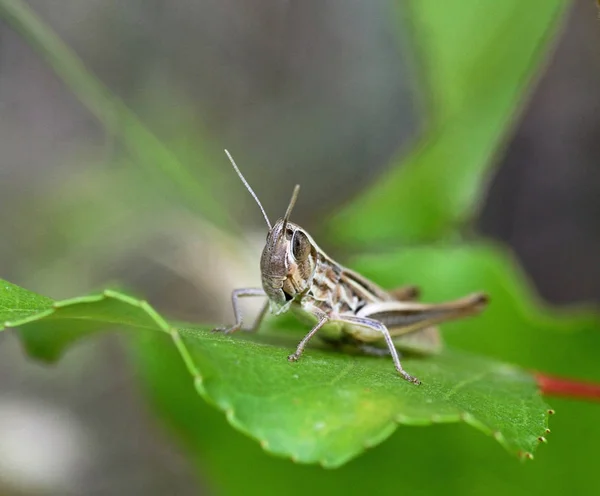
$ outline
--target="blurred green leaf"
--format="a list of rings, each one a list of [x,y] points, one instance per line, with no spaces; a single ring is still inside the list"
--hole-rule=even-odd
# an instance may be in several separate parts
[[[0,0],[0,18],[22,35],[24,39],[43,57],[70,89],[104,126],[110,138],[123,145],[135,162],[136,166],[157,186],[167,191],[180,202],[199,212],[209,220],[222,227],[233,229],[237,226],[212,192],[219,170],[211,167],[210,163],[218,163],[217,156],[224,162],[227,158],[208,141],[202,141],[196,132],[195,143],[194,170],[202,169],[202,176],[194,174],[191,167],[185,165],[176,154],[161,142],[123,102],[115,96],[95,77],[88,71],[83,63],[71,49],[21,0]]]
[[[441,3],[435,0],[421,0],[410,2],[397,2],[399,32],[405,32],[405,25],[409,23],[419,67],[425,80],[424,90],[429,123],[423,137],[408,157],[398,157],[388,172],[360,197],[354,200],[328,222],[325,231],[334,243],[356,246],[365,248],[399,241],[430,240],[446,236],[459,224],[471,218],[474,213],[489,166],[513,119],[526,89],[536,75],[554,37],[567,3],[560,0],[508,0],[491,4],[474,0],[454,0]]]
[[[0,320],[6,327],[25,326],[24,342],[27,347],[31,332],[46,332],[45,347],[38,336],[30,349],[43,358],[55,357],[67,342],[59,333],[75,336],[70,325],[73,320],[79,333],[99,330],[99,324],[157,330],[170,335],[188,369],[200,394],[225,412],[230,423],[240,430],[259,440],[265,450],[306,463],[317,463],[336,468],[363,451],[389,437],[399,423],[413,425],[463,421],[493,436],[510,451],[523,455],[532,451],[546,430],[547,409],[530,374],[509,365],[451,350],[427,359],[405,359],[405,366],[424,382],[418,387],[400,379],[388,360],[311,349],[298,364],[287,363],[286,356],[292,348],[272,344],[268,336],[254,336],[250,339],[237,339],[200,329],[184,328],[177,330],[160,317],[147,303],[113,291],[95,295],[54,302],[7,283],[0,284]],[[35,330],[35,320],[41,320],[48,328]]]
[[[467,349],[545,371],[571,375],[572,362],[563,359],[566,343],[587,333],[600,334],[600,314],[589,308],[553,309],[542,303],[518,266],[504,250],[492,244],[405,248],[396,252],[356,257],[351,264],[364,274],[386,287],[393,287],[405,284],[418,284],[422,286],[424,299],[428,301],[442,301],[471,291],[484,290],[490,297],[489,307],[476,319],[469,319],[456,323],[450,323],[445,326],[444,336],[451,344]]]

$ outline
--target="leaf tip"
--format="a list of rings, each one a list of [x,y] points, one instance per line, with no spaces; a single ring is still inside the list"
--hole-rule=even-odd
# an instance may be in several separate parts
[[[540,443],[545,443],[543,444],[547,443],[547,439],[543,436],[540,436],[537,438]]]
[[[533,454],[529,452],[519,451],[518,454],[519,458],[524,461],[525,460],[533,460],[534,458]]]

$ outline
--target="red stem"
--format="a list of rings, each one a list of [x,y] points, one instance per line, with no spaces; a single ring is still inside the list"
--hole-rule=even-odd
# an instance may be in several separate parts
[[[548,396],[554,396],[574,398],[576,399],[600,402],[600,384],[585,382],[550,376],[535,372],[534,375],[538,385],[543,395]]]

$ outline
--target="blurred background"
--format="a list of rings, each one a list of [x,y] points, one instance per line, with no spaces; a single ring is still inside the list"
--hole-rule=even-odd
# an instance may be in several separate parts
[[[353,255],[484,238],[500,241],[515,256],[543,301],[554,306],[600,302],[600,57],[600,27],[594,2],[532,2],[523,16],[515,1],[494,2],[494,8],[474,0],[444,4],[382,1],[194,0],[26,0],[0,0],[0,276],[34,291],[61,299],[117,284],[142,295],[168,316],[194,322],[226,323],[231,319],[230,290],[258,283],[258,261],[265,228],[260,213],[230,167],[221,149],[229,148],[272,219],[283,213],[294,183],[303,184],[294,216],[337,259],[348,262]],[[520,465],[486,437],[462,425],[399,429],[392,439],[334,473],[269,458],[256,444],[231,429],[219,413],[198,401],[188,410],[207,430],[190,435],[145,395],[144,365],[132,360],[119,335],[107,334],[76,344],[56,365],[42,365],[24,357],[15,333],[0,333],[0,495],[236,494],[251,486],[257,494],[332,491],[359,493],[378,487],[386,494],[403,490],[409,494],[554,493],[598,494],[600,483],[593,469],[599,407],[558,401],[555,434],[533,463]],[[428,147],[428,129],[453,127],[453,117],[470,105],[493,113],[497,107],[468,86],[474,77],[490,79],[483,91],[493,96],[510,83],[509,115],[500,119],[490,138],[482,132],[487,114],[470,122],[457,147],[425,167],[478,192],[476,206],[457,226],[425,232],[417,213],[386,208],[403,199],[401,190],[380,206],[362,194],[372,186],[382,192],[382,178],[397,178],[395,170],[421,166],[413,151]],[[570,373],[579,349],[597,345],[598,338],[586,336],[554,356],[557,372]],[[435,74],[453,74],[443,61],[472,52],[474,61],[463,80],[431,82]],[[483,52],[468,35],[486,23],[498,30],[497,51]],[[470,169],[453,173],[453,158],[480,144],[488,146]],[[410,192],[426,204],[440,191],[423,179]],[[451,41],[437,57],[423,57],[430,44],[446,35]],[[577,374],[600,380],[598,364],[581,360]],[[513,82],[502,68],[529,52]],[[440,118],[445,87],[462,89]],[[363,223],[352,211],[364,205],[372,220]],[[82,78],[69,50],[83,62],[90,78]],[[493,74],[477,64],[476,55],[497,65]],[[522,344],[507,339],[500,347],[517,350]],[[67,45],[43,36],[50,29]],[[530,365],[516,354],[506,359]]]

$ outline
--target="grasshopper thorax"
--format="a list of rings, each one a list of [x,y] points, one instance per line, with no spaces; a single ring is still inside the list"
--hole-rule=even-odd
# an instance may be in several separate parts
[[[317,262],[317,249],[310,237],[301,227],[288,221],[284,218],[277,221],[268,234],[265,246],[262,253],[260,265],[263,289],[275,307],[281,308],[308,290],[311,286]]]

